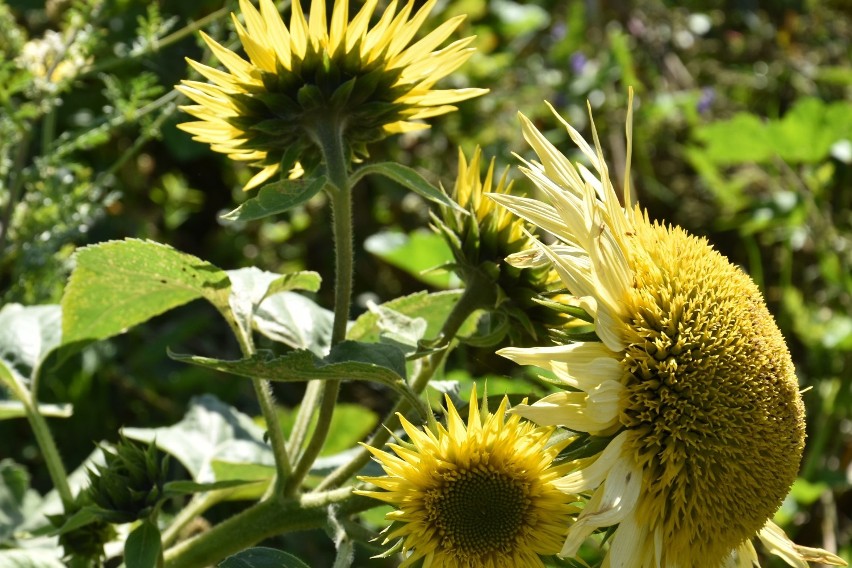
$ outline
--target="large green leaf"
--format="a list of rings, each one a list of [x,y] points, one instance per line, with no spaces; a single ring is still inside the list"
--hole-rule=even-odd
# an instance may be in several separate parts
[[[315,292],[319,287],[321,279],[316,272],[301,272],[283,275],[265,271],[252,267],[236,270],[226,271],[231,283],[231,292],[229,298],[229,305],[235,321],[242,334],[247,338],[254,326],[255,314],[261,303],[271,295],[294,289],[306,289]]]
[[[462,291],[457,290],[432,293],[419,292],[392,300],[381,305],[382,310],[374,310],[363,313],[348,330],[347,339],[366,342],[375,342],[379,340],[384,324],[382,318],[383,310],[391,310],[408,317],[420,319],[426,322],[426,329],[423,333],[423,337],[432,338],[438,334],[447,317],[461,296]],[[472,322],[459,331],[463,334],[471,333],[476,327]]]
[[[404,352],[394,345],[345,341],[333,347],[329,355],[322,359],[305,350],[298,350],[279,357],[274,357],[268,352],[259,352],[251,357],[238,360],[225,360],[189,355],[169,353],[174,359],[244,377],[284,382],[301,382],[313,380],[361,380],[379,383],[398,392],[416,408],[421,408],[421,403],[404,379],[406,373]]]
[[[310,299],[300,294],[291,292],[282,292],[267,297],[259,306],[254,317],[254,326],[257,331],[269,338],[282,343],[292,348],[308,350],[320,357],[329,353],[334,315],[332,311],[322,308]]]
[[[453,261],[452,252],[442,237],[434,232],[425,230],[417,230],[409,234],[393,231],[376,233],[367,238],[364,244],[365,249],[390,264],[406,272],[425,283],[438,288],[446,288],[456,285],[458,278],[451,272],[442,267]]]
[[[270,448],[264,441],[264,431],[254,423],[252,419],[208,394],[191,399],[189,409],[181,422],[171,426],[151,429],[139,428],[125,428],[121,431],[129,438],[150,443],[156,442],[157,447],[173,456],[184,465],[196,482],[212,482],[217,481],[211,466],[214,460],[244,463],[275,465]]]
[[[257,196],[249,199],[235,209],[223,215],[222,218],[231,221],[246,221],[259,219],[277,214],[286,211],[307,201],[325,187],[328,179],[324,176],[319,176],[307,179],[284,180],[264,185],[259,191]]]
[[[229,283],[227,274],[211,264],[162,244],[134,239],[114,241],[86,247],[75,254],[76,264],[62,297],[63,323],[63,342],[67,344],[79,341],[103,339],[120,333],[126,329],[197,298],[206,298],[223,312],[227,310]]]
[[[310,567],[298,558],[285,552],[275,549],[263,547],[254,547],[240,552],[229,557],[219,564],[217,568],[308,568]]]
[[[9,304],[0,309],[0,359],[27,375],[36,373],[44,360],[54,348],[60,344],[62,332],[61,326],[62,312],[59,305],[24,306],[17,304]]]

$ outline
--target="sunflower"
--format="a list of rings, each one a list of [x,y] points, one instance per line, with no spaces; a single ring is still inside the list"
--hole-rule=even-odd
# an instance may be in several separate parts
[[[541,162],[525,162],[522,168],[550,203],[501,193],[490,196],[513,212],[555,236],[555,244],[537,243],[538,252],[511,259],[521,266],[547,259],[592,319],[597,341],[573,342],[553,347],[505,348],[498,353],[519,363],[550,369],[566,389],[512,410],[541,425],[557,425],[604,439],[604,450],[574,463],[577,469],[556,484],[569,494],[590,493],[591,498],[569,531],[560,555],[573,557],[586,537],[599,528],[616,526],[605,565],[624,567],[719,567],[733,560],[756,559],[750,538],[766,539],[768,524],[795,480],[804,445],[805,429],[802,403],[791,357],[781,334],[753,281],[703,240],[677,227],[652,222],[638,205],[632,207],[629,182],[625,181],[621,204],[612,183],[593,124],[594,148],[566,121],[559,118],[594,170],[568,160],[521,114],[522,130]],[[626,177],[629,181],[633,113],[628,110]],[[843,562],[825,553],[832,563]]]
[[[450,19],[418,41],[411,42],[438,0],[430,0],[414,13],[414,0],[399,9],[397,0],[392,1],[373,27],[368,27],[378,0],[368,0],[350,22],[348,0],[335,0],[329,26],[324,1],[311,2],[309,18],[305,17],[299,0],[292,0],[289,29],[271,0],[260,0],[259,11],[247,0],[239,0],[245,26],[232,14],[236,30],[248,61],[201,32],[203,38],[227,72],[188,59],[188,63],[210,83],[186,80],[176,88],[198,104],[180,107],[200,120],[182,124],[178,127],[194,135],[194,140],[210,144],[212,149],[261,169],[245,186],[246,191],[263,183],[283,169],[296,166],[297,160],[310,169],[321,159],[317,145],[318,129],[326,128],[343,135],[348,155],[366,155],[366,145],[392,134],[428,128],[421,120],[455,110],[454,103],[483,94],[487,90],[472,88],[440,90],[432,88],[436,82],[454,71],[470,57],[473,48],[468,47],[475,37],[466,37],[435,51],[461,23],[463,16]]]
[[[400,417],[409,441],[389,445],[395,454],[367,446],[388,475],[381,477],[359,477],[384,491],[355,491],[393,505],[397,509],[386,516],[393,523],[386,529],[384,544],[398,539],[405,559],[401,566],[410,566],[423,558],[423,567],[506,568],[544,567],[540,555],[553,555],[559,551],[572,513],[576,514],[575,497],[559,490],[554,483],[568,472],[565,467],[552,465],[553,460],[571,439],[548,445],[553,429],[535,426],[516,415],[506,419],[508,400],[505,396],[494,414],[478,407],[475,389],[471,394],[467,425],[447,396],[447,427],[432,423],[430,428],[422,430]]]

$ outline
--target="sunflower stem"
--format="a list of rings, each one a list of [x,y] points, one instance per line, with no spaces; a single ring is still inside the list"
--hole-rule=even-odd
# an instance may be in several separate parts
[[[473,287],[467,287],[444,323],[436,341],[442,348],[423,359],[410,385],[413,391],[418,394],[422,392],[436,371],[440,368],[450,349],[451,344],[464,322],[478,309],[482,308],[481,292]],[[362,447],[353,459],[334,470],[318,484],[316,491],[324,491],[344,483],[364,467],[369,461],[372,454],[366,448]],[[379,448],[385,445],[391,437],[391,432],[400,426],[398,414],[403,414],[410,409],[409,402],[400,398],[382,422],[384,427],[377,429],[365,444],[370,447]]]
[[[165,568],[192,568],[216,565],[220,561],[230,555],[250,547],[265,539],[287,532],[327,527],[329,519],[329,505],[337,505],[337,516],[344,517],[375,507],[377,502],[372,498],[352,495],[350,487],[305,495],[298,499],[285,499],[277,497],[262,501],[193,538],[178,543],[165,552]]]
[[[321,150],[329,182],[327,190],[330,197],[335,251],[335,301],[331,343],[332,347],[345,339],[349,319],[353,274],[353,236],[350,177],[350,161],[344,145],[342,120],[335,117],[318,117],[311,129],[310,134]],[[316,427],[294,468],[284,490],[286,497],[295,495],[314,461],[320,453],[329,433],[340,387],[340,379],[323,382]],[[306,395],[311,394],[310,387]]]

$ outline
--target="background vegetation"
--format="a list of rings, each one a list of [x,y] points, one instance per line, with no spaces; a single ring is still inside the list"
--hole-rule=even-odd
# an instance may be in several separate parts
[[[633,184],[652,216],[707,237],[722,253],[745,268],[762,289],[793,354],[808,410],[808,443],[799,479],[777,519],[797,543],[839,550],[844,559],[852,559],[852,70],[852,7],[848,0],[757,3],[745,0],[672,2],[449,0],[440,4],[442,15],[469,14],[462,31],[477,35],[478,53],[448,83],[490,88],[491,94],[462,104],[459,112],[437,118],[428,132],[391,138],[371,148],[374,155],[405,162],[446,187],[453,186],[458,144],[469,154],[477,143],[501,165],[515,164],[511,152],[528,156],[515,115],[521,110],[567,151],[571,147],[543,104],[547,101],[581,130],[588,130],[586,100],[590,101],[611,165],[623,164],[627,86],[636,90]],[[229,269],[252,265],[275,272],[308,269],[331,275],[330,235],[322,196],[274,221],[230,225],[218,217],[246,198],[240,189],[250,174],[174,127],[188,118],[176,108],[186,102],[171,87],[191,74],[183,58],[207,59],[195,32],[199,27],[228,44],[234,40],[227,16],[236,2],[143,2],[139,0],[10,0],[0,7],[0,305],[58,303],[75,248],[124,236],[155,239]],[[73,403],[74,415],[52,425],[67,465],[73,470],[100,440],[116,441],[119,427],[153,427],[180,422],[192,397],[208,392],[252,415],[258,414],[249,384],[167,359],[165,349],[239,357],[239,351],[214,314],[195,303],[67,360],[53,360],[42,390],[43,401]],[[358,188],[355,201],[356,261],[356,307],[451,283],[447,278],[420,276],[420,270],[439,264],[445,253],[429,231],[427,203],[390,182],[369,181]],[[372,386],[344,384],[343,402],[360,402],[345,412],[325,452],[331,454],[372,429],[389,402]],[[455,352],[452,379],[489,378],[489,391],[530,389],[529,384],[506,378],[516,371],[489,351],[468,347]],[[24,465],[35,489],[44,492],[51,487],[25,420],[0,420],[0,456]],[[322,565],[321,541],[301,538],[278,544]],[[285,425],[301,395],[300,386],[275,387]],[[331,285],[318,292],[318,303],[331,306]],[[233,504],[211,510],[212,521],[231,513]],[[187,475],[173,464],[172,476]]]

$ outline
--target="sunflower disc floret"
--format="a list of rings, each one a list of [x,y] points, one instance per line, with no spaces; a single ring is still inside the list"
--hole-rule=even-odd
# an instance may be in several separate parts
[[[561,121],[592,166],[591,170],[566,158],[523,116],[523,133],[542,162],[526,162],[522,169],[548,198],[547,202],[496,193],[491,197],[521,217],[553,234],[559,241],[551,245],[537,244],[538,252],[509,259],[522,266],[545,257],[593,320],[598,341],[574,342],[554,347],[508,348],[499,352],[519,363],[536,365],[552,371],[567,389],[512,410],[542,425],[556,425],[610,439],[601,453],[575,462],[575,470],[557,484],[568,493],[590,492],[591,498],[571,529],[560,554],[573,557],[586,537],[597,529],[616,526],[606,560],[611,567],[720,567],[730,562],[744,567],[756,560],[751,538],[774,543],[770,550],[803,566],[806,558],[770,521],[795,480],[804,445],[804,412],[791,357],[780,332],[753,281],[706,243],[679,228],[651,222],[644,210],[631,205],[630,185],[626,183],[619,203],[593,126],[594,148],[573,127]],[[631,120],[628,116],[628,157],[631,143]],[[826,552],[822,561],[840,561]]]
[[[466,568],[488,567],[501,568],[544,567],[540,555],[552,555],[559,551],[572,513],[576,513],[575,497],[561,491],[553,484],[568,471],[551,463],[571,439],[548,445],[553,429],[538,427],[515,416],[506,419],[508,399],[504,398],[494,414],[479,409],[475,392],[471,396],[467,424],[447,397],[447,426],[433,424],[431,428],[420,430],[402,417],[402,425],[410,440],[389,445],[393,453],[367,447],[388,474],[382,477],[364,477],[360,479],[378,486],[382,491],[357,491],[393,505],[397,509],[386,516],[394,522],[385,530],[385,544],[400,539],[405,559],[402,566],[410,566],[422,559],[425,567]]]

